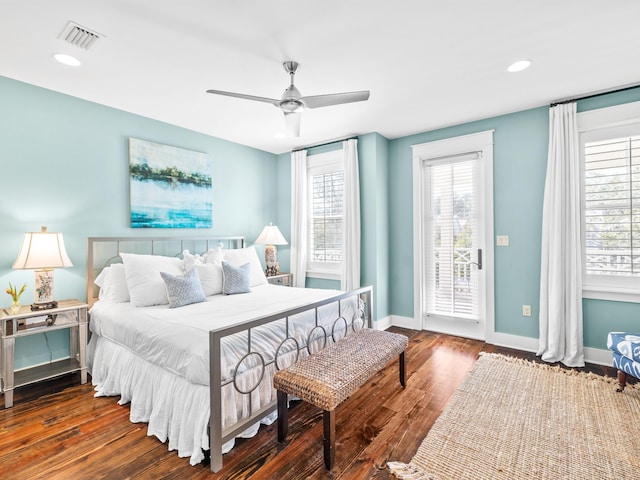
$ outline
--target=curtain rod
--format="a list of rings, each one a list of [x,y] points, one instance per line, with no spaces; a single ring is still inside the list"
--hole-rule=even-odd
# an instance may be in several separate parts
[[[359,137],[355,136],[345,137],[347,138],[338,139],[319,144],[317,144],[301,147],[296,148],[292,150],[292,153],[295,152],[323,146],[331,145],[337,143],[353,139],[357,139]]]
[[[550,107],[573,102],[586,99],[593,98],[609,94],[614,93],[630,90],[640,87],[640,84],[631,84],[625,86],[617,87],[613,89],[594,92],[583,95],[578,97],[555,101],[550,103]]]

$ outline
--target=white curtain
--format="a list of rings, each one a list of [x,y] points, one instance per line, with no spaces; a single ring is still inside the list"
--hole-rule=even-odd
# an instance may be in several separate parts
[[[307,228],[308,216],[307,205],[308,201],[307,190],[307,150],[292,151],[291,160],[291,176],[292,210],[290,261],[291,274],[293,272],[293,286],[297,287],[304,288],[306,283],[307,249]]]
[[[351,139],[343,142],[344,162],[344,199],[343,222],[343,256],[341,280],[341,289],[347,291],[360,287],[360,201],[357,144],[357,139]]]
[[[576,103],[571,103],[550,107],[549,147],[543,209],[540,302],[540,333],[538,355],[546,362],[560,362],[571,367],[584,366],[583,343],[582,288],[581,210],[579,142],[577,124]]]

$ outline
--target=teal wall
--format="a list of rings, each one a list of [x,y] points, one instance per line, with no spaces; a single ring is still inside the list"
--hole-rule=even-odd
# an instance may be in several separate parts
[[[24,305],[33,302],[33,271],[11,270],[26,231],[38,231],[42,225],[64,234],[65,243],[74,268],[55,270],[55,298],[85,298],[85,274],[86,240],[90,236],[173,235],[245,235],[250,245],[268,222],[278,222],[278,194],[275,155],[90,102],[0,77],[0,162],[1,166],[0,239],[0,284],[3,292],[9,282],[20,284],[26,280],[28,287],[21,299]],[[129,225],[128,137],[133,137],[207,153],[213,160],[213,228],[174,232],[170,229],[132,229]],[[50,332],[47,337],[37,336],[22,339],[16,348],[16,368],[42,363],[68,355],[68,332]],[[10,305],[10,297],[2,292],[0,307]]]
[[[361,285],[374,285],[374,319],[379,320],[390,316],[389,262],[389,184],[388,180],[389,166],[389,141],[385,138],[378,134],[373,133],[359,137],[358,150],[360,172],[361,224]]]
[[[390,314],[389,281],[389,242],[388,227],[389,185],[388,178],[389,166],[388,147],[389,141],[376,132],[358,137],[361,213],[361,285],[374,285],[374,320],[385,318]],[[280,195],[278,202],[278,216],[281,230],[286,238],[290,238],[291,212],[291,155],[287,153],[278,156],[278,180]],[[340,281],[307,277],[305,287],[339,289]],[[308,149],[308,155],[314,155],[336,150],[342,147],[341,142]],[[278,254],[282,271],[288,271],[289,264],[288,251],[279,247]]]
[[[290,154],[275,155],[104,106],[0,77],[0,161],[2,176],[0,211],[0,285],[27,282],[28,288],[22,299],[24,304],[33,302],[33,272],[11,270],[24,234],[46,224],[50,231],[62,231],[74,268],[56,270],[56,298],[84,298],[86,240],[88,236],[182,234],[186,231],[130,229],[129,225],[127,140],[129,136],[208,153],[214,161],[214,227],[206,230],[195,230],[193,234],[222,235],[245,234],[250,245],[268,221],[278,225],[286,239],[290,239],[291,184]],[[510,236],[510,247],[495,247],[495,331],[537,339],[538,319],[541,221],[548,138],[548,110],[546,106],[392,140],[375,133],[360,136],[358,145],[361,181],[362,223],[362,284],[373,284],[376,295],[374,309],[377,320],[391,315],[413,317],[413,191],[411,145],[487,130],[494,130],[494,234]],[[604,349],[608,330],[640,330],[640,306],[632,303],[584,300],[585,346]],[[22,340],[15,349],[18,368],[68,356],[66,332],[52,332],[45,337],[39,336]],[[578,102],[579,112],[639,100],[640,88]],[[278,247],[281,271],[289,271],[289,246]],[[339,288],[339,282],[308,279],[307,287]],[[532,318],[521,317],[521,304],[533,305]],[[309,153],[320,153],[340,145],[314,149]],[[11,303],[8,295],[3,296],[0,307]]]
[[[538,108],[391,141],[392,168],[390,174],[391,208],[391,293],[393,314],[413,317],[413,204],[412,145],[494,129],[494,234],[509,235],[511,246],[496,248],[494,253],[495,303],[495,327],[498,332],[537,337],[538,326],[535,308],[539,301],[540,248],[542,204],[546,166],[548,126],[548,108]],[[521,316],[522,304],[533,305],[534,315],[526,320]]]
[[[538,338],[538,320],[542,211],[548,142],[548,106],[538,108],[410,136],[390,141],[390,164],[389,179],[390,203],[389,212],[391,292],[391,312],[395,315],[413,317],[413,217],[412,158],[411,145],[488,130],[494,130],[494,235],[510,235],[510,247],[495,247],[495,328],[498,332],[533,338]],[[606,349],[606,332],[613,330],[640,330],[640,305],[620,302],[584,300],[584,334],[585,346]],[[582,111],[640,100],[640,88],[633,90],[599,97],[578,102],[578,110]],[[533,314],[529,319],[521,315],[522,304],[532,304]]]

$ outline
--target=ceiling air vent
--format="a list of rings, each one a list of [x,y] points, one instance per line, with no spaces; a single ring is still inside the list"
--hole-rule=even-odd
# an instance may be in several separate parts
[[[103,35],[82,26],[73,22],[69,21],[64,29],[60,34],[58,38],[63,40],[69,44],[84,50],[89,50],[95,47],[97,41],[103,37]]]

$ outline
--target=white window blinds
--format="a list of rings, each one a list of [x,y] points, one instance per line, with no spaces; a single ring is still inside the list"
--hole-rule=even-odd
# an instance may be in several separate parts
[[[307,276],[329,279],[339,279],[342,266],[343,254],[344,183],[345,179],[344,171],[343,149],[333,151],[308,157],[307,174],[308,196]]]
[[[342,260],[342,230],[344,187],[344,171],[332,171],[312,175],[311,190],[311,217],[310,240],[311,247],[310,262],[334,263],[339,264]]]
[[[640,276],[640,135],[584,142],[584,161],[585,273],[589,275],[628,276]]]
[[[431,265],[428,269],[427,288],[427,310],[429,314],[473,318],[478,317],[478,294],[476,270],[472,266],[476,261],[477,249],[476,200],[474,170],[480,155],[477,152],[426,161],[429,190],[430,238],[428,244],[427,258],[431,258]]]

